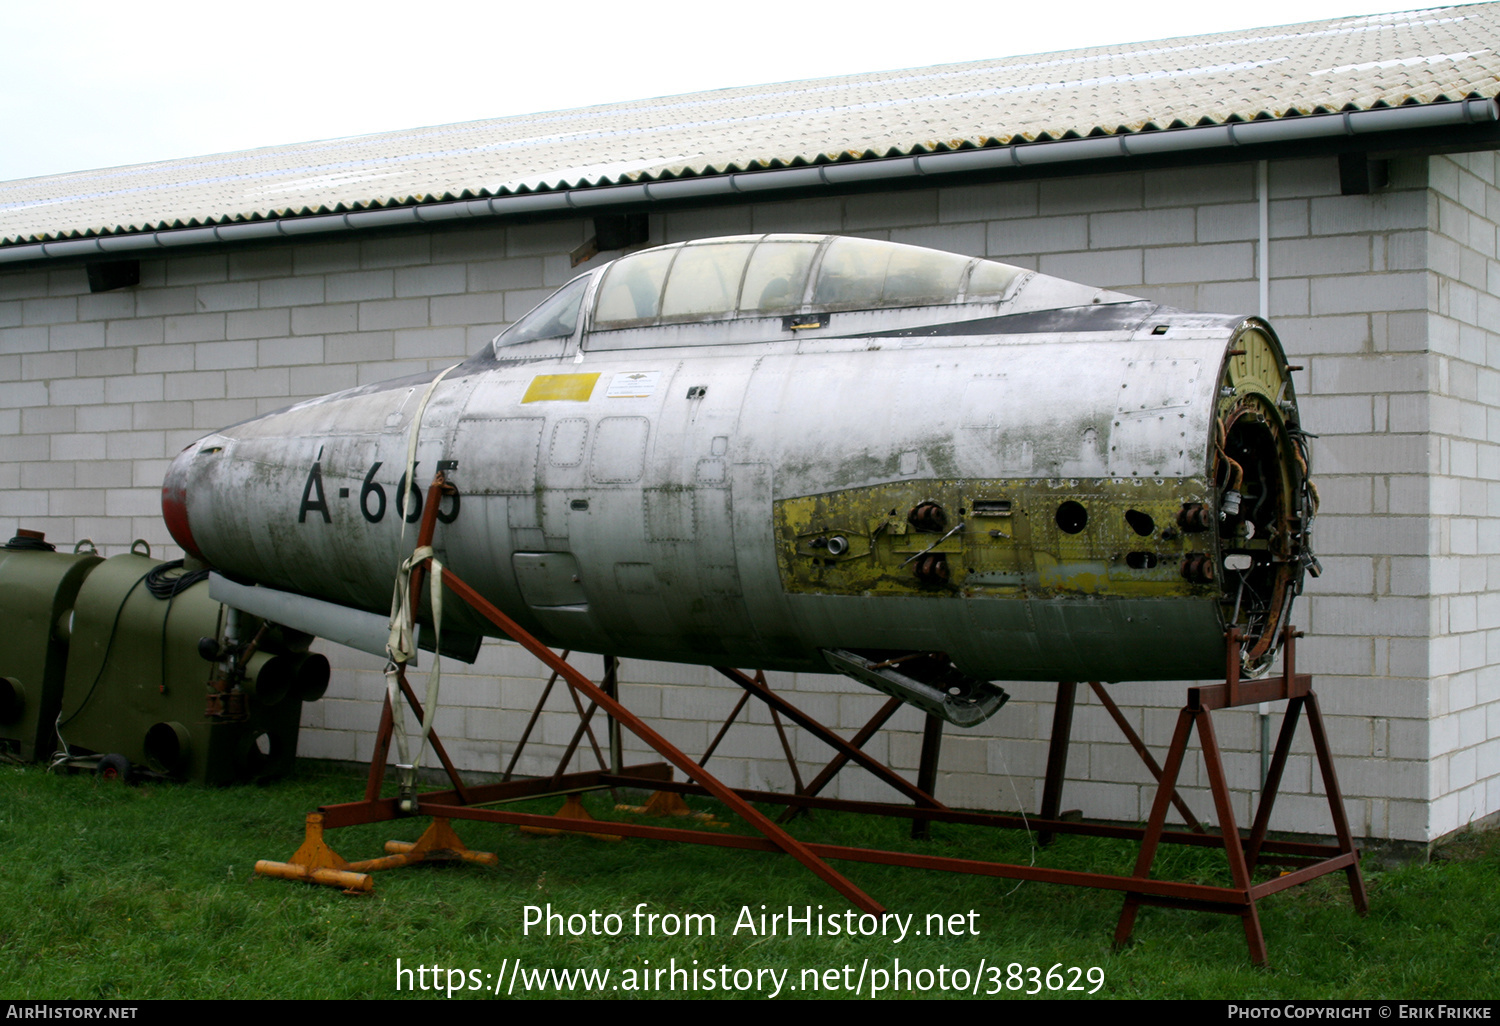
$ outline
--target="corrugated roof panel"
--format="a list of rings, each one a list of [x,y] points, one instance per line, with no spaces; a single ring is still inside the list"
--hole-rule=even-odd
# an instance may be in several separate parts
[[[1103,134],[1500,94],[1500,3],[1486,3],[933,67],[740,88],[238,152],[0,183],[0,241],[11,244],[87,234],[114,233],[512,193]]]

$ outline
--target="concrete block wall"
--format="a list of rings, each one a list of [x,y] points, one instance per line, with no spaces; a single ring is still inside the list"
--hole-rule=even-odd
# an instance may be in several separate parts
[[[1500,443],[1500,252],[1497,248],[1497,224],[1500,218],[1500,156],[1490,152],[1431,158],[1430,176],[1428,367],[1430,397],[1427,417],[1430,572],[1427,610],[1434,633],[1430,662],[1427,784],[1431,798],[1431,831],[1441,835],[1500,809]]]
[[[1327,571],[1297,606],[1302,669],[1316,672],[1353,828],[1363,835],[1424,841],[1500,807],[1490,634],[1495,630],[1485,575],[1496,551],[1485,514],[1497,475],[1484,444],[1495,409],[1493,334],[1500,275],[1495,269],[1493,155],[1396,161],[1391,187],[1369,197],[1342,197],[1331,158],[1270,164],[1270,312],[1295,363],[1322,497],[1316,544]],[[160,480],[171,454],[203,432],[314,395],[459,361],[573,274],[567,255],[590,231],[585,220],[380,238],[356,238],[143,261],[140,287],[90,296],[81,268],[0,273],[0,532],[30,526],[63,541],[90,536],[111,554],[143,536],[162,554],[175,556],[157,511]],[[1257,312],[1257,168],[1240,164],[767,203],[652,215],[652,242],[762,231],[837,232],[974,253],[1190,309]],[[952,805],[1036,809],[1055,684],[1015,683],[1010,704],[977,731],[948,730],[937,794]],[[462,767],[503,771],[547,675],[516,646],[492,643],[473,668],[448,663],[438,727]],[[1103,818],[1140,819],[1150,806],[1150,779],[1101,706],[1083,689],[1064,803]],[[622,693],[674,743],[699,756],[739,694],[706,668],[625,662]],[[329,695],[307,709],[302,754],[353,760],[369,752],[383,686],[378,660],[339,650]],[[745,711],[709,764],[733,784],[780,790],[794,786],[775,726],[758,706]],[[884,699],[841,677],[772,674],[772,684],[847,737]],[[1289,767],[1274,828],[1318,832],[1328,822],[1304,730]],[[1259,724],[1253,711],[1229,711],[1216,720],[1243,823],[1259,776]],[[1168,742],[1184,686],[1149,682],[1114,687],[1128,720],[1158,750]],[[550,772],[573,734],[572,701],[561,684],[554,688],[517,772]],[[904,708],[870,748],[900,770],[915,770],[922,718]],[[782,724],[805,781],[833,754],[802,729]],[[863,771],[847,770],[827,794],[888,799],[892,792]],[[1202,765],[1190,759],[1181,780],[1195,810],[1211,819]],[[593,764],[586,739],[572,765]],[[1452,336],[1452,353],[1427,339]]]

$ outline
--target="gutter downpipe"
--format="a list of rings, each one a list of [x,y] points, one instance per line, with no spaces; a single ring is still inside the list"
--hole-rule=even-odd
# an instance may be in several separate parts
[[[1258,214],[1258,230],[1257,263],[1259,314],[1262,320],[1269,322],[1269,208],[1268,160],[1258,160],[1256,171]],[[1257,707],[1258,717],[1262,791],[1269,776],[1271,702],[1260,702]]]
[[[783,190],[881,180],[1163,154],[1425,129],[1500,121],[1500,107],[1494,99],[1480,98],[1427,104],[998,147],[631,184],[599,186],[280,219],[267,219],[191,228],[180,228],[15,245],[0,245],[0,265],[33,261],[85,257],[135,256],[160,249],[419,224],[446,220],[571,211],[595,212],[609,207],[733,195],[752,195]]]

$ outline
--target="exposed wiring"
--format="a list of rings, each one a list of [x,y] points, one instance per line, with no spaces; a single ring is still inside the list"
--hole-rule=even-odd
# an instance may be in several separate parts
[[[1002,763],[1002,770],[1006,776],[1016,800],[1018,810],[1027,834],[1031,854],[1029,866],[1034,867],[1036,863],[1037,847],[1035,836],[1029,825],[1029,821],[1025,811],[1025,804],[1021,799],[1010,771],[1005,756],[1005,746],[1002,742],[998,747]],[[1000,897],[1007,897],[1014,893],[1026,882],[1024,878],[1017,881],[1016,885]]]
[[[1225,485],[1231,490],[1238,491],[1243,487],[1244,471],[1240,464],[1228,455],[1226,450],[1227,442],[1227,428],[1226,421],[1221,419],[1218,424],[1217,436],[1215,442],[1215,446],[1220,456],[1232,469],[1232,480]]]
[[[1248,520],[1252,523],[1256,523],[1260,521],[1260,514],[1266,500],[1271,494],[1271,487],[1263,487],[1258,498],[1252,508]]]
[[[963,529],[965,525],[963,521],[960,521],[925,549],[917,553],[910,557],[900,565],[904,567],[922,556],[931,552],[939,545],[954,534]]]

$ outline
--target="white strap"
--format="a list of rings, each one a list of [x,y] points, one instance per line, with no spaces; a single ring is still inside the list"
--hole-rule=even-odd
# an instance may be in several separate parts
[[[402,512],[400,537],[403,541],[408,518],[403,512],[412,508],[410,496],[413,490],[420,496],[421,490],[413,479],[414,475],[415,459],[422,419],[427,405],[438,385],[450,372],[460,365],[456,364],[447,368],[434,378],[424,393],[414,414],[409,434],[404,482],[405,493],[399,497],[398,506]]]
[[[441,579],[442,565],[433,555],[432,546],[422,546],[402,563],[397,572],[393,596],[389,635],[386,649],[389,660],[385,673],[397,748],[403,798],[414,793],[415,781],[435,716],[439,699],[442,596]],[[411,605],[410,577],[413,568],[423,560],[431,558],[429,584],[436,642],[416,756],[410,758],[406,726],[406,706],[399,688],[400,673],[415,656],[414,633],[414,611]],[[411,421],[402,494],[399,498],[401,527],[400,536],[403,542],[408,519],[404,511],[411,508],[411,492],[422,494],[414,479],[415,461],[422,421],[428,403],[440,382],[460,364],[454,364],[438,374],[425,390]]]
[[[423,757],[439,703],[441,672],[441,661],[435,649],[427,687],[426,698],[415,758],[411,758],[406,725],[407,708],[400,691],[399,682],[401,671],[414,655],[410,577],[413,569],[424,560],[431,558],[429,573],[429,600],[433,615],[436,649],[440,649],[442,618],[442,564],[434,556],[430,545],[415,550],[399,569],[393,596],[391,632],[387,644],[388,664],[385,672],[388,697],[392,705],[392,720],[404,793],[412,788]]]

